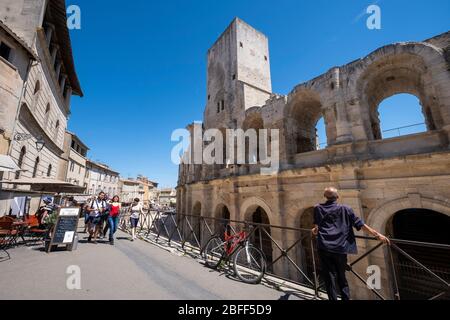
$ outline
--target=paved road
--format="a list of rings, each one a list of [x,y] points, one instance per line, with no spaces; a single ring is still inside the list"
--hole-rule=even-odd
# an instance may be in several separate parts
[[[149,243],[139,240],[132,242],[128,240],[128,235],[118,231],[116,245],[112,246],[106,243],[91,244],[87,243],[79,243],[77,250],[72,252],[60,251],[47,254],[37,249],[23,246],[9,250],[12,259],[0,263],[0,299],[172,299],[176,300],[223,299],[260,299],[264,300],[281,299],[299,299],[295,296],[261,285],[248,285],[229,278],[226,274],[208,269],[192,258],[171,253]],[[66,286],[68,275],[66,271],[69,265],[78,265],[81,270],[81,290],[68,290]],[[81,240],[86,235],[80,234]]]

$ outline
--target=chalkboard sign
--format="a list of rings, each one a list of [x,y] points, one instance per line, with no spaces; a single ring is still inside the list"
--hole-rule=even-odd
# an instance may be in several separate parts
[[[60,208],[58,211],[58,215],[47,250],[49,253],[53,245],[67,245],[71,247],[73,243],[77,230],[79,219],[79,214],[80,208],[76,207],[68,207],[66,208]]]

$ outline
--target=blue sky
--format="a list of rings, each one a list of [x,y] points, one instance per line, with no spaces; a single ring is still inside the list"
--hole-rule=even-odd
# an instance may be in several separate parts
[[[170,141],[172,131],[202,118],[206,97],[206,51],[236,15],[269,37],[273,92],[287,94],[296,85],[324,73],[332,67],[345,64],[364,56],[379,47],[393,42],[422,40],[450,30],[450,0],[411,1],[399,0],[366,1],[360,0],[282,0],[164,1],[135,0],[126,2],[115,0],[72,0],[65,3],[78,5],[81,10],[81,30],[71,30],[72,45],[77,71],[85,96],[73,98],[69,129],[75,132],[91,148],[89,158],[107,163],[125,177],[143,174],[165,186],[176,186],[178,167],[171,163],[170,153],[174,143]],[[405,94],[384,101],[380,107],[383,130],[423,122],[416,99]],[[367,30],[365,9],[374,2],[381,7],[381,30]]]

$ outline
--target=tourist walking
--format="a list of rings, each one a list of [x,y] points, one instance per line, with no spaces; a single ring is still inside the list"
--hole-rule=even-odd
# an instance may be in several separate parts
[[[119,218],[121,207],[119,196],[115,195],[112,199],[111,203],[109,205],[109,213],[107,226],[105,228],[104,232],[105,236],[108,228],[109,230],[109,241],[111,245],[114,245],[114,235],[117,230],[119,222]]]
[[[84,216],[84,228],[83,233],[86,233],[88,228],[89,222],[89,218],[90,214],[89,207],[92,200],[90,199],[92,198],[88,198],[86,202],[86,203],[83,204],[82,209]]]
[[[100,192],[98,196],[92,200],[88,208],[89,212],[89,220],[88,225],[89,233],[88,242],[92,242],[91,241],[93,237],[93,243],[97,243],[97,237],[100,231],[100,226],[102,215],[107,209],[107,204],[105,200],[105,192]]]
[[[135,198],[134,201],[130,207],[129,212],[131,213],[130,220],[131,225],[132,237],[131,241],[134,241],[136,238],[136,230],[139,220],[140,214],[143,214],[143,208],[139,198]]]
[[[311,232],[317,236],[318,252],[321,268],[321,273],[324,280],[329,300],[337,300],[338,287],[342,300],[350,300],[350,292],[345,273],[347,265],[347,254],[357,254],[357,248],[353,227],[357,229],[358,231],[362,229],[386,244],[390,241],[384,236],[364,223],[360,218],[356,216],[353,210],[348,206],[336,203],[339,197],[337,188],[330,187],[325,189],[324,196],[327,199],[325,203],[314,206],[314,227]]]

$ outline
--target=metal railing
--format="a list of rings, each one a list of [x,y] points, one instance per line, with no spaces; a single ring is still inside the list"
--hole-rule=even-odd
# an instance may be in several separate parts
[[[424,131],[426,131],[426,124],[424,123],[415,123],[417,124],[408,125],[395,128],[393,128],[385,130],[382,131],[384,138],[387,138],[388,135],[384,135],[387,133],[389,133],[397,131],[397,135],[393,135],[396,136],[400,136],[408,134],[416,133]],[[418,130],[420,129],[414,130],[412,130],[412,132],[403,133],[403,135],[401,130],[415,128],[417,128],[422,126],[423,130]]]
[[[318,298],[320,293],[324,288],[320,273],[320,263],[315,239],[310,229],[277,226],[273,225],[192,215],[178,214],[172,212],[150,211],[140,216],[137,231],[138,235],[157,244],[176,248],[197,258],[201,258],[202,252],[207,241],[214,235],[224,236],[225,230],[232,234],[245,230],[249,232],[250,241],[265,253],[267,261],[267,276],[308,288],[313,291],[314,298]],[[360,253],[348,263],[348,271],[354,276],[348,279],[352,286],[358,286],[358,298],[370,299],[377,298],[383,300],[416,299],[450,299],[450,265],[426,265],[414,257],[416,249],[436,250],[445,257],[450,257],[450,245],[437,244],[391,239],[391,245],[385,245],[374,238],[363,236],[356,236]],[[380,285],[368,285],[372,278],[367,272],[369,266],[377,265],[381,271]],[[120,228],[124,231],[129,231],[129,215],[125,209],[120,218]]]

